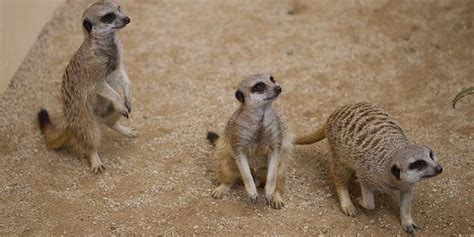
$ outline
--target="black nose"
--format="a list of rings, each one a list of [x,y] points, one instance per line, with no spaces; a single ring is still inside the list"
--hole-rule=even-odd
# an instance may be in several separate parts
[[[441,166],[437,166],[439,167],[436,167],[436,172],[437,174],[441,174],[443,171],[443,170]]]
[[[131,21],[129,17],[125,17],[124,19],[123,17],[123,23],[125,24],[129,24]]]
[[[275,90],[275,93],[279,94],[283,91],[282,90],[280,86],[276,86],[278,87],[275,87],[274,92]]]

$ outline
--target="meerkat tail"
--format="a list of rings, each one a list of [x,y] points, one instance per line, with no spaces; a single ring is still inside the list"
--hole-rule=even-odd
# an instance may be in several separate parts
[[[322,140],[326,137],[326,125],[323,125],[323,126],[314,132],[301,136],[297,137],[295,140],[295,144],[303,145],[307,144],[311,144]]]
[[[208,132],[207,136],[207,140],[212,144],[210,145],[216,146],[217,140],[218,140],[220,136],[217,133],[213,132]]]
[[[48,113],[47,110],[43,109],[38,113],[38,120],[40,129],[45,138],[47,146],[50,149],[55,150],[59,149],[70,141],[72,137],[70,133],[68,128],[65,129],[61,132],[56,131],[51,121]]]

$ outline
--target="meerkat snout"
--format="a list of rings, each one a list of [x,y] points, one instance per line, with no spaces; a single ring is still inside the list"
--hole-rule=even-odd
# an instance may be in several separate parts
[[[126,17],[122,19],[123,23],[125,24],[129,24],[131,21],[129,17],[127,15]]]
[[[282,91],[281,87],[279,86],[277,86],[277,88],[276,86],[274,90],[277,95],[279,95]]]

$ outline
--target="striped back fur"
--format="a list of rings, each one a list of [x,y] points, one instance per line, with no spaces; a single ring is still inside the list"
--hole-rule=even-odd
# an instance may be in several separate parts
[[[357,151],[367,153],[372,157],[384,157],[393,150],[409,143],[404,132],[396,122],[384,111],[380,108],[368,103],[364,103],[350,104],[342,107],[337,110],[328,118],[326,134],[330,142],[334,145],[349,148],[352,152]]]

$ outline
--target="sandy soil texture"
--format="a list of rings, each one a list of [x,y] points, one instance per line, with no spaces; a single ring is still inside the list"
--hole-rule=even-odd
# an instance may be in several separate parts
[[[182,235],[224,233],[229,234],[340,234],[389,235],[403,234],[399,221],[398,196],[394,193],[376,195],[376,210],[366,211],[357,206],[358,215],[354,218],[347,217],[341,212],[328,172],[328,149],[326,141],[311,146],[297,147],[289,172],[288,188],[284,196],[287,206],[281,210],[274,210],[261,203],[256,207],[251,205],[242,186],[236,186],[224,200],[213,200],[209,194],[214,187],[215,165],[212,148],[205,140],[206,130],[221,131],[227,119],[239,104],[233,95],[237,85],[245,76],[260,72],[272,72],[284,90],[276,105],[297,135],[319,126],[336,107],[354,101],[368,101],[383,107],[397,119],[413,141],[430,146],[435,150],[445,171],[442,175],[416,186],[412,215],[424,235],[474,233],[473,179],[474,125],[474,96],[464,98],[453,111],[450,101],[459,90],[474,84],[474,0],[433,1],[341,0],[336,1],[232,0],[220,1],[124,0],[121,4],[133,22],[121,32],[125,53],[124,62],[134,86],[134,110],[126,124],[141,132],[137,139],[125,138],[106,128],[100,154],[107,168],[100,176],[91,174],[86,160],[68,149],[57,152],[47,150],[35,122],[36,112],[43,107],[48,108],[57,124],[61,122],[60,86],[63,70],[83,39],[80,18],[88,2],[70,0],[56,11],[17,72],[9,89],[0,100],[0,235],[19,234],[45,235],[176,234]],[[355,182],[351,194],[354,199],[360,195]]]

